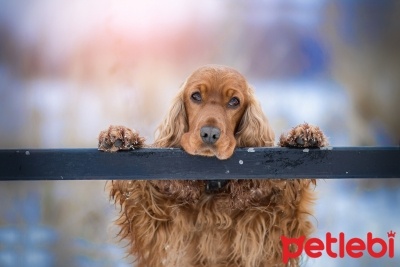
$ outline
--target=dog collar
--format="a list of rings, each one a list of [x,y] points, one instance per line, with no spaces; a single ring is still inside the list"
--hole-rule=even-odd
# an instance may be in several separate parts
[[[226,185],[227,185],[230,180],[205,180],[205,190],[207,194],[210,194],[217,193],[221,192]]]

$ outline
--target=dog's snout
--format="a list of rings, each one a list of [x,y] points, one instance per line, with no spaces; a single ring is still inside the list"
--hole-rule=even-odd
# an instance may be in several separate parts
[[[220,129],[215,127],[209,126],[203,126],[200,131],[200,135],[204,143],[209,144],[214,144],[219,138],[221,133]]]

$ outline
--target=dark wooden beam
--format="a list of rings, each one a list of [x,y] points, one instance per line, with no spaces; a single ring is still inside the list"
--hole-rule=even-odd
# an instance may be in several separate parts
[[[331,147],[323,149],[256,148],[243,148],[237,149],[233,156],[227,160],[189,155],[180,149],[141,149],[130,151],[111,153],[100,152],[96,149],[38,149],[0,150],[0,180],[97,180],[120,179],[209,179],[294,178],[400,178],[400,147]]]

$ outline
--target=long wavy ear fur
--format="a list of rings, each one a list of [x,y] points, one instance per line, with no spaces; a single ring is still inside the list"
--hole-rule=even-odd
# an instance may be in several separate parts
[[[249,99],[249,103],[247,108],[242,118],[240,123],[238,132],[236,133],[237,147],[255,147],[274,146],[275,135],[266,117],[263,112],[260,104],[256,98],[253,89],[248,85]]]
[[[183,134],[188,131],[188,125],[186,112],[184,104],[183,95],[183,90],[186,84],[186,82],[182,85],[180,93],[176,96],[170,109],[164,120],[157,129],[156,134],[157,136],[154,144],[152,145],[155,147],[180,147],[180,141]]]

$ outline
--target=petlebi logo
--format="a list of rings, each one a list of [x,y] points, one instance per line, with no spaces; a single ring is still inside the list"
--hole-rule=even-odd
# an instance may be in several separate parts
[[[326,233],[324,241],[318,238],[311,238],[305,241],[305,235],[298,238],[289,238],[281,235],[282,247],[282,259],[285,264],[289,261],[290,258],[295,258],[299,256],[304,252],[311,258],[316,258],[321,257],[323,253],[332,258],[342,258],[347,255],[353,258],[359,258],[367,254],[374,258],[380,258],[386,255],[390,258],[394,258],[395,240],[396,232],[391,231],[387,232],[387,240],[378,237],[374,237],[372,233],[368,232],[365,239],[357,238],[346,239],[345,234],[341,232],[337,237],[333,236],[330,232]],[[333,250],[333,245],[339,248]]]

